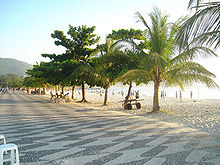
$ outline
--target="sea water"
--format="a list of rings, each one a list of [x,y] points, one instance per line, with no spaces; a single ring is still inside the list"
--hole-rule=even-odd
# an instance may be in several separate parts
[[[165,92],[164,93],[166,97],[171,97],[175,98],[177,92],[177,96],[179,99],[180,95],[180,90],[182,94],[182,98],[190,98],[191,93],[192,91],[192,98],[195,99],[220,99],[220,89],[215,88],[211,89],[201,85],[195,85],[193,86],[185,87],[184,90],[183,90],[178,87],[165,87],[161,86],[159,90],[159,96],[161,96],[161,92]],[[149,96],[153,96],[154,92],[154,88],[152,84],[150,85],[138,85],[140,86],[133,85],[131,91],[134,95],[139,89],[139,93],[140,97]],[[108,91],[109,94],[119,94],[121,95],[123,90],[124,96],[124,98],[127,94],[129,86],[127,85],[117,84],[112,86],[111,86]],[[95,93],[100,93],[100,92],[104,93],[104,89],[99,87],[90,88],[88,87],[84,89],[86,92]],[[65,89],[65,93],[69,93],[70,96],[71,94],[71,87],[66,87]],[[81,89],[80,87],[76,87],[75,92],[77,92],[77,94],[81,94]],[[54,93],[55,93],[54,89],[50,89],[46,92],[49,94],[51,90],[53,94]]]
[[[164,92],[165,96],[168,97],[176,97],[176,92],[178,97],[180,96],[180,92],[182,93],[182,97],[185,98],[190,98],[191,93],[192,91],[192,98],[195,99],[220,99],[220,89],[215,88],[211,89],[204,86],[193,86],[189,87],[185,87],[184,90],[181,89],[177,87],[160,87],[159,94],[161,97],[161,92]],[[153,85],[148,86],[142,85],[140,86],[133,86],[131,90],[134,93],[139,90],[140,97],[141,96],[153,96],[154,92],[154,88]],[[120,94],[122,90],[126,95],[129,87],[129,86],[122,85],[120,86],[111,86],[109,90],[110,93],[116,93]]]

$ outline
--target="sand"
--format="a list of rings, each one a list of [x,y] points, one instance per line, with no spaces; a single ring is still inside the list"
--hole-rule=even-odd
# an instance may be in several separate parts
[[[100,96],[100,94],[96,93],[86,92],[86,98],[89,103],[83,103],[89,106],[93,106],[102,110],[108,110],[119,111],[130,114],[135,115],[140,115],[146,117],[146,120],[152,118],[156,118],[162,121],[170,122],[175,123],[186,126],[203,131],[211,133],[216,135],[220,135],[220,100],[213,100],[191,99],[182,99],[182,100],[175,98],[160,98],[161,111],[156,113],[150,113],[152,109],[153,98],[148,96],[140,97],[144,99],[141,103],[141,109],[137,109],[134,104],[132,110],[124,110],[122,106],[122,101],[125,99],[119,94],[109,94],[108,101],[108,106],[103,106],[104,95]],[[75,94],[75,100],[72,102],[76,102],[81,99],[81,95],[77,92]]]

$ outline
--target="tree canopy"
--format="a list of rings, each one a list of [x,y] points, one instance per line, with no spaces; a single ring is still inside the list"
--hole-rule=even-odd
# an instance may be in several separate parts
[[[12,88],[17,88],[22,86],[22,83],[23,79],[14,74],[7,74],[5,75],[0,75],[0,87],[5,88],[7,87]]]

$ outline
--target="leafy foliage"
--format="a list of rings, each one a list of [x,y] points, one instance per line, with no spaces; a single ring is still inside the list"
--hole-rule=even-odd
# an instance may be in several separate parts
[[[95,26],[89,27],[88,27],[84,25],[78,27],[74,27],[70,25],[69,24],[69,29],[67,33],[70,37],[70,38],[64,35],[65,34],[61,31],[56,30],[51,36],[52,38],[56,39],[54,43],[58,46],[60,45],[66,48],[67,49],[66,52],[67,54],[71,54],[73,60],[81,60],[85,62],[93,55],[97,52],[97,50],[93,48],[90,47],[95,44],[99,41],[100,37],[97,37],[95,33],[94,35],[93,33],[95,30]],[[63,56],[61,57],[65,57],[67,56]]]
[[[115,40],[139,40],[143,39],[142,32],[141,30],[136,30],[132,28],[130,29],[121,29],[117,31],[113,30],[112,29],[112,33],[108,35],[108,38],[111,38]]]
[[[22,86],[22,83],[23,79],[14,74],[7,74],[5,75],[0,75],[0,87],[4,88],[6,87],[13,88],[17,88]]]
[[[189,45],[205,45],[209,47],[212,46],[217,49],[219,47],[220,43],[220,13],[220,2],[215,1],[209,2],[204,2],[201,0],[190,0],[189,3],[189,8],[196,9],[196,12],[186,21],[182,24],[181,29],[179,32],[178,39],[180,44],[180,48],[183,49]]]

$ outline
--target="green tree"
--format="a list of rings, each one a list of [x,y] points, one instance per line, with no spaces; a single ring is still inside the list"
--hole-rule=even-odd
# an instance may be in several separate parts
[[[199,64],[193,61],[194,59],[202,57],[217,56],[214,52],[209,49],[205,47],[197,46],[183,50],[182,52],[178,52],[179,46],[177,41],[176,43],[176,36],[180,26],[182,22],[182,19],[178,20],[177,22],[172,24],[167,22],[168,16],[164,14],[156,7],[153,12],[149,14],[151,21],[151,26],[147,23],[142,15],[138,11],[136,14],[140,22],[144,24],[146,28],[144,37],[146,38],[147,42],[143,51],[145,53],[145,57],[142,59],[139,67],[146,73],[147,72],[151,81],[153,81],[154,85],[153,107],[153,111],[160,111],[159,96],[159,86],[163,83],[167,86],[180,86],[183,90],[184,85],[188,85],[194,82],[198,82],[205,83],[209,87],[217,87],[219,86],[211,79],[215,77],[215,75],[207,70]]]
[[[141,60],[144,54],[136,49],[132,50],[129,50],[125,52],[125,53],[127,57],[127,64],[128,64],[118,76],[115,81],[117,82],[121,82],[125,85],[126,84],[130,85],[129,86],[128,90],[127,95],[125,98],[125,102],[127,103],[131,94],[131,89],[134,82],[137,86],[143,83],[146,84],[148,84],[150,80],[149,77],[148,72],[142,72],[144,71],[139,69],[141,68],[139,68]]]
[[[84,85],[86,82],[89,86],[91,82],[86,75],[88,76],[88,67],[92,70],[89,71],[93,72],[92,68],[85,65],[89,65],[89,60],[93,55],[97,53],[97,52],[96,48],[92,48],[92,46],[98,42],[100,38],[95,35],[97,34],[93,34],[95,30],[95,26],[89,27],[84,26],[74,27],[70,25],[69,24],[69,29],[67,33],[70,37],[71,38],[66,37],[62,31],[60,31],[56,30],[52,35],[51,33],[52,38],[56,39],[55,43],[58,47],[60,45],[65,47],[66,49],[66,53],[69,55],[67,59],[66,57],[68,56],[64,56],[60,57],[66,59],[62,61],[64,61],[72,59],[73,60],[80,61],[81,69],[80,68],[81,74],[81,78],[77,77],[80,79],[76,80],[81,83],[82,87],[82,102],[86,102],[85,93],[85,89]],[[86,67],[83,70],[82,67]],[[83,73],[81,72],[86,71]]]
[[[74,99],[74,93],[75,87],[76,85],[80,85],[80,81],[79,83],[77,75],[75,75],[75,72],[80,65],[79,63],[81,62],[74,60],[67,60],[60,63],[62,69],[62,73],[61,73],[63,77],[64,80],[68,86],[72,86],[72,94],[71,98]]]
[[[127,102],[129,98],[131,93],[132,83],[135,82],[137,86],[141,83],[148,83],[148,82],[146,78],[141,78],[142,82],[140,82],[140,80],[139,76],[134,76],[137,75],[133,73],[138,73],[137,69],[141,59],[143,53],[138,49],[140,49],[145,46],[147,42],[143,36],[143,32],[140,30],[136,30],[132,28],[130,29],[121,29],[117,31],[113,30],[111,34],[107,35],[122,44],[124,44],[124,58],[122,58],[122,62],[121,66],[123,66],[123,67],[115,80],[117,82],[119,81],[129,85],[128,94],[127,92],[126,101]],[[118,61],[117,58],[116,61]]]
[[[22,78],[21,78],[14,74],[7,74],[5,75],[0,75],[0,87],[7,88],[5,87],[13,88],[17,88],[22,87],[22,80],[23,82]]]
[[[95,86],[97,82],[100,78],[99,74],[97,72],[90,64],[90,62],[86,63],[84,63],[80,61],[73,60],[69,60],[61,63],[64,77],[65,77],[64,80],[70,84],[74,85],[75,88],[75,85],[82,85],[82,91],[85,91],[85,87],[83,82],[82,84],[82,80],[85,80],[87,84],[91,87]],[[85,98],[85,92],[83,96],[82,98]],[[84,101],[85,102],[87,101],[85,100],[81,100],[80,102]]]
[[[67,79],[68,75],[73,71],[73,67],[71,67],[71,71],[68,67],[63,66],[67,63],[64,62],[71,60],[70,55],[72,54],[66,53],[65,53],[61,55],[51,54],[42,54],[43,57],[48,57],[52,60],[49,62],[41,62],[41,64],[36,69],[39,71],[40,75],[38,73],[38,76],[42,77],[45,79],[47,79],[47,82],[57,87],[60,85],[62,86],[62,93],[64,93],[64,87],[67,86],[71,85],[74,89],[76,84],[75,84]],[[72,93],[73,94],[73,90]],[[73,99],[73,95],[72,96]]]
[[[100,86],[104,88],[105,90],[104,101],[103,105],[107,105],[108,91],[110,85],[114,83],[115,78],[117,78],[118,74],[121,72],[122,68],[123,61],[121,60],[123,55],[123,52],[119,49],[121,49],[121,45],[120,45],[111,38],[106,38],[106,40],[105,44],[99,45],[98,47],[100,51],[101,55],[97,58],[93,58],[91,61],[93,66],[99,75],[99,79],[97,79],[96,83],[98,82]]]
[[[27,91],[27,93],[29,93],[29,89],[30,87],[34,87],[34,81],[35,83],[34,77],[28,76],[24,78],[22,85],[25,87],[26,87]]]
[[[178,37],[179,43],[181,47],[179,48],[183,48],[189,45],[202,45],[204,44],[209,47],[212,46],[217,49],[219,47],[220,43],[220,13],[220,2],[218,1],[205,2],[202,0],[190,0],[188,4],[188,8],[195,9],[195,13],[188,19],[182,24]]]
[[[25,87],[30,87],[41,88],[42,86],[43,90],[43,93],[40,94],[45,94],[46,92],[46,87],[49,83],[49,78],[45,76],[44,78],[45,73],[46,74],[48,74],[48,64],[47,66],[43,64],[47,64],[43,62],[42,61],[39,65],[37,64],[38,65],[33,65],[33,68],[28,70],[27,71],[28,77],[26,78],[24,83]],[[41,93],[41,90],[40,91]]]
[[[22,85],[27,88],[27,93],[29,93],[29,88],[35,88],[35,92],[37,87],[38,89],[39,87],[39,92],[41,92],[40,89],[42,87],[44,87],[44,84],[41,80],[43,79],[32,77],[34,76],[28,75],[30,76],[25,77],[23,81]],[[45,89],[44,92],[45,94]]]

